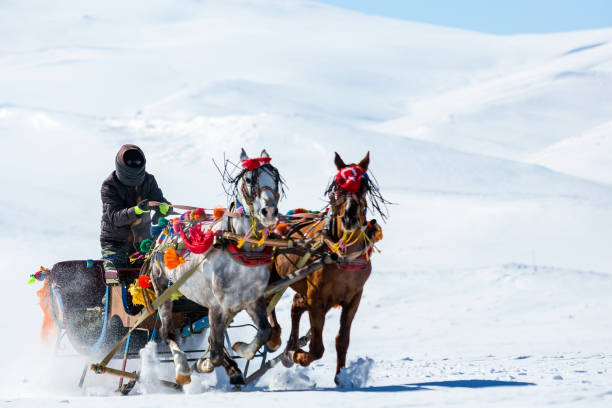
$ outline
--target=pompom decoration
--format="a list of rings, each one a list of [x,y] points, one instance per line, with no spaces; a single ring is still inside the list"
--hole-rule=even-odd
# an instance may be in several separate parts
[[[30,279],[28,280],[28,284],[32,284],[36,281],[43,281],[47,278],[47,273],[51,271],[49,269],[44,267],[45,266],[41,266],[39,270],[35,273],[31,275],[30,274]]]
[[[292,209],[286,212],[287,217],[288,216],[291,216],[295,214],[311,213],[313,212],[303,208],[299,208],[295,209]]]
[[[271,159],[270,157],[261,157],[259,158],[252,158],[245,160],[242,161],[242,167],[250,171],[252,171],[262,166],[270,163]]]
[[[142,288],[146,288],[144,289],[151,287],[151,280],[149,276],[147,275],[142,275],[137,278],[138,285]]]
[[[220,207],[216,207],[213,211],[213,215],[215,219],[218,219],[223,217],[225,213],[225,208]]]
[[[141,253],[147,253],[150,249],[152,245],[153,241],[151,239],[147,238],[142,241],[139,247]]]
[[[128,290],[132,298],[131,304],[138,305],[147,306],[144,298],[143,291],[149,299],[149,302],[152,303],[156,298],[155,292],[150,288],[143,288],[139,286],[139,283],[135,284],[134,283],[129,286]]]
[[[279,223],[276,227],[275,232],[280,235],[283,236],[289,232],[289,226],[285,223]]]
[[[164,227],[168,225],[169,223],[167,219],[162,217],[163,218],[159,218],[157,225],[163,228]]]
[[[170,301],[175,301],[181,298],[183,295],[179,290],[175,290],[170,296]]]
[[[174,269],[181,264],[185,262],[184,258],[179,256],[175,250],[174,248],[170,248],[165,252],[164,257],[165,266],[169,269]]]
[[[150,229],[151,236],[154,238],[156,238],[160,235],[164,228],[163,226],[157,225],[152,225]]]
[[[181,220],[179,219],[175,219],[172,226],[173,228],[174,233],[177,234],[182,230]]]
[[[197,209],[193,211],[193,218],[196,219],[203,219],[207,217],[205,210],[202,208],[197,208]]]
[[[336,181],[337,185],[346,191],[353,194],[358,192],[361,182],[363,175],[363,171],[360,167],[356,166],[349,166],[351,167],[346,167],[337,173],[336,177]]]

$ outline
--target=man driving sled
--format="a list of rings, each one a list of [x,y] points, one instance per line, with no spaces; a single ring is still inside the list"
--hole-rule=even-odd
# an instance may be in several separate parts
[[[107,278],[116,279],[117,268],[130,267],[129,255],[139,250],[140,243],[145,239],[150,238],[151,210],[156,210],[153,220],[156,225],[160,217],[166,215],[170,208],[153,175],[145,172],[146,159],[141,149],[137,145],[127,144],[122,146],[116,156],[115,163],[115,169],[104,181],[101,188],[101,196],[103,208],[100,239]],[[149,200],[164,203],[158,207],[149,206]]]

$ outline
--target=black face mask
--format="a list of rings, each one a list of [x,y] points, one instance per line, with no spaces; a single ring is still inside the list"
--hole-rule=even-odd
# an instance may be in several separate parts
[[[144,182],[145,176],[145,167],[146,161],[142,152],[138,147],[127,145],[121,148],[116,158],[116,173],[117,177],[121,183],[127,186],[139,186]]]

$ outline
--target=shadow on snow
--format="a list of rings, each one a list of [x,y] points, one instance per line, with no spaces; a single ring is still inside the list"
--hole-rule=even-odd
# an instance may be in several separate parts
[[[479,379],[472,379],[470,380],[463,380],[441,381],[425,382],[400,385],[377,386],[356,388],[317,388],[298,390],[277,390],[272,392],[297,392],[310,391],[353,392],[400,392],[426,390],[431,390],[429,387],[467,388],[480,388],[518,386],[532,386],[536,385],[535,383],[514,381],[483,380]]]
[[[537,384],[528,382],[508,381],[488,380],[473,379],[469,380],[456,380],[450,381],[426,382],[409,384],[407,385],[423,387],[428,386],[433,386],[455,388],[483,388],[494,387],[517,386],[529,386],[535,385]]]

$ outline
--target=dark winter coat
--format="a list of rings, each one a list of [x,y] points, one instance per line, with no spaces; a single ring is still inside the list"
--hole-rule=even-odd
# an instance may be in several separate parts
[[[139,186],[127,186],[121,183],[114,170],[102,184],[101,193],[103,208],[100,240],[102,248],[114,248],[129,254],[135,252],[143,239],[150,238],[151,213],[144,213],[140,216],[135,215],[134,208],[140,201],[146,199],[162,202],[167,202],[153,175],[146,173],[143,183]]]

